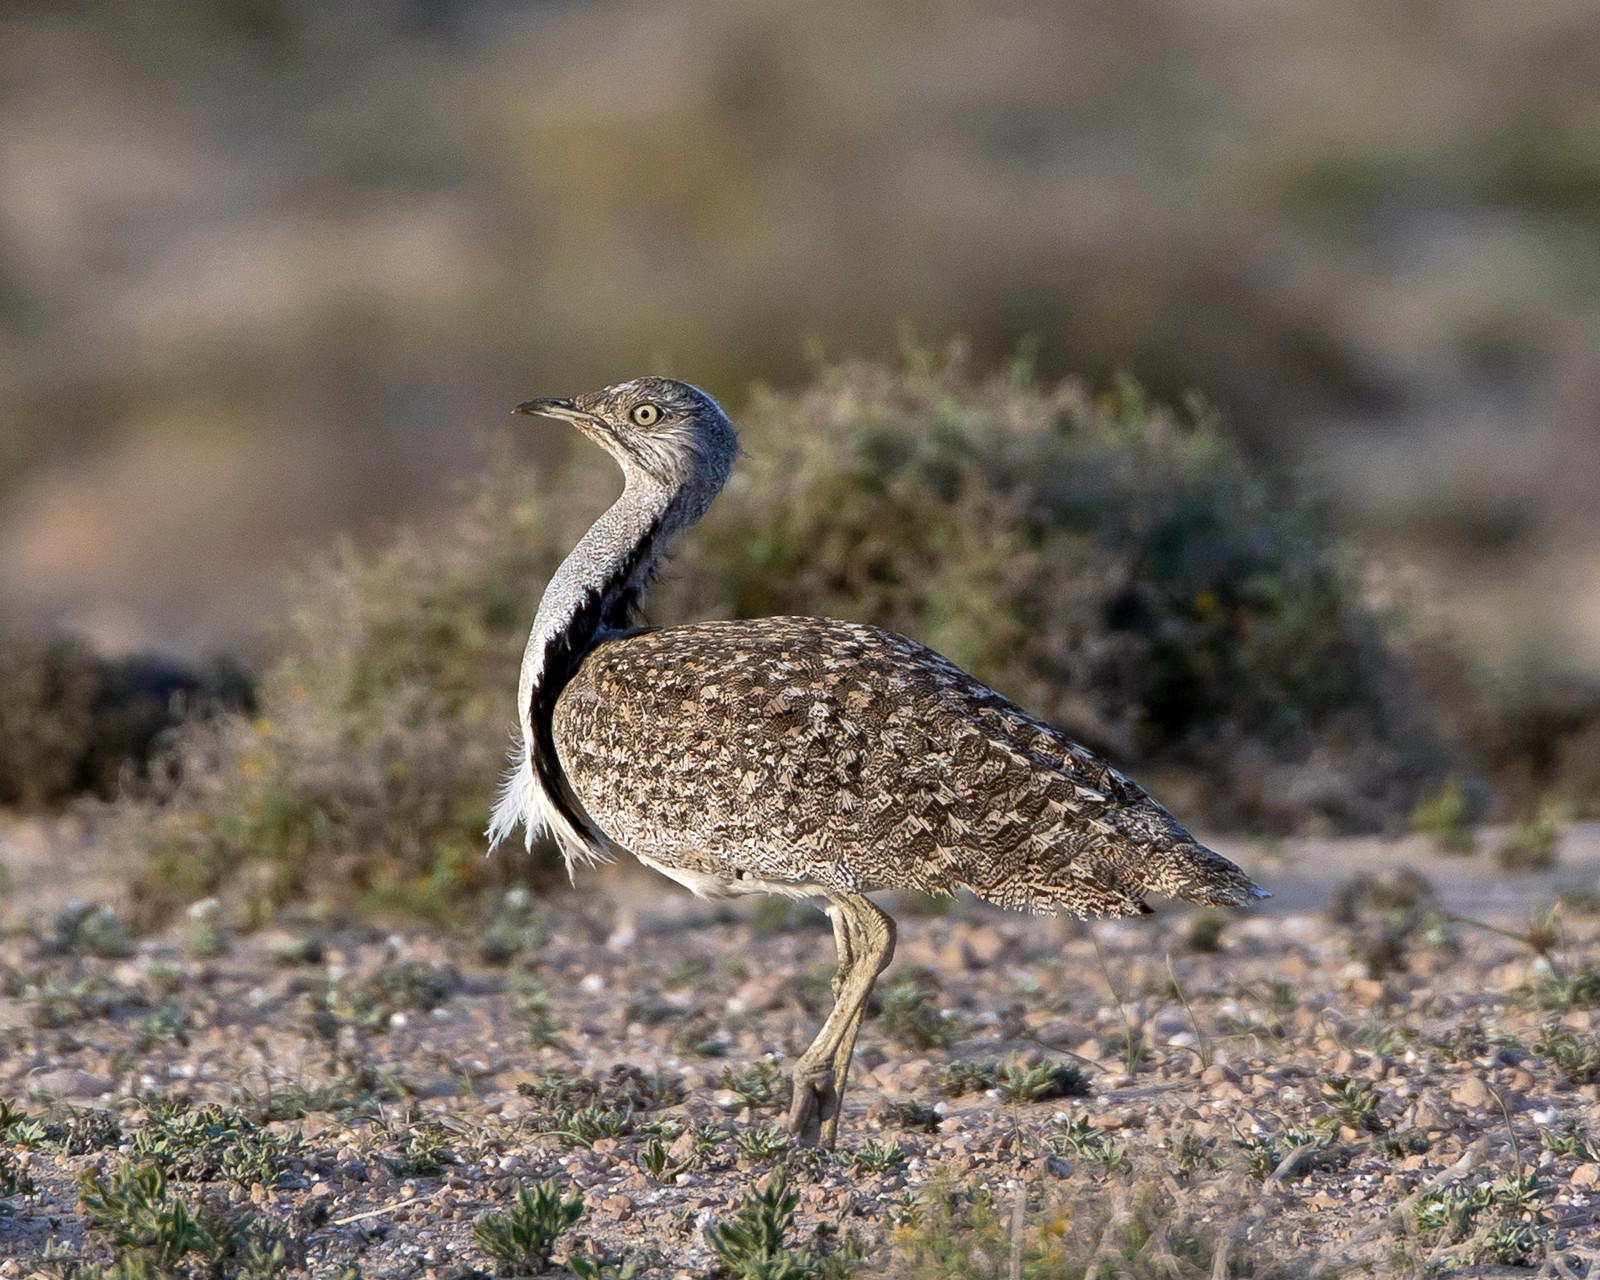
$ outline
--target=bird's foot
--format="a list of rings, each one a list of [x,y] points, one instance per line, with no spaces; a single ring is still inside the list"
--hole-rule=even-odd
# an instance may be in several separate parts
[[[797,1146],[832,1148],[836,1134],[840,1100],[831,1063],[827,1061],[809,1062],[803,1057],[794,1070],[793,1095],[787,1126]]]

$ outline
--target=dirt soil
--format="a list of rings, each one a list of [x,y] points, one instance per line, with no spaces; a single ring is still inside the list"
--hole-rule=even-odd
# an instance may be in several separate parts
[[[114,900],[114,881],[66,827],[13,822],[0,837],[10,887],[0,902],[0,1095],[56,1129],[6,1147],[27,1182],[0,1221],[0,1277],[63,1273],[75,1259],[111,1257],[79,1210],[79,1175],[157,1149],[139,1138],[208,1101],[237,1107],[280,1158],[263,1175],[168,1161],[173,1193],[282,1226],[295,1263],[316,1276],[457,1277],[498,1268],[474,1241],[473,1225],[543,1178],[582,1193],[584,1212],[553,1253],[635,1266],[637,1276],[706,1276],[715,1266],[709,1235],[780,1160],[800,1197],[791,1245],[857,1263],[857,1274],[1006,1275],[1005,1265],[920,1271],[934,1190],[987,1188],[1030,1241],[1061,1206],[1145,1186],[1229,1256],[1213,1274],[1402,1274],[1600,1276],[1600,1067],[1594,1021],[1600,826],[1565,830],[1555,871],[1509,878],[1486,856],[1445,858],[1417,839],[1225,847],[1280,896],[1207,936],[1209,921],[1173,907],[1141,921],[1082,924],[884,899],[900,920],[899,952],[859,1042],[837,1154],[824,1158],[777,1152],[787,1070],[826,1012],[833,945],[820,913],[694,902],[664,882],[617,870],[596,890],[541,903],[513,898],[458,935],[303,918],[235,937],[203,912],[165,935],[126,943],[108,916],[61,915],[81,889]],[[1565,889],[1585,890],[1544,923],[1535,908]],[[1061,1076],[1025,1067],[1079,1067],[1088,1090]]]

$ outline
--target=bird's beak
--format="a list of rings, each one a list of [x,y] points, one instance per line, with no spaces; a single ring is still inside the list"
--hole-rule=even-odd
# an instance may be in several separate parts
[[[515,412],[546,417],[566,422],[615,457],[619,443],[616,432],[604,418],[579,408],[573,399],[566,398],[542,398],[528,401],[516,406]]]
[[[566,398],[543,398],[528,401],[516,406],[514,412],[531,415],[543,416],[576,423],[590,420],[590,416],[577,408],[574,400]]]

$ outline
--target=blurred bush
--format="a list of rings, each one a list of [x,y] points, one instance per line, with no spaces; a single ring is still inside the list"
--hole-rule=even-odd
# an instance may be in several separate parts
[[[64,638],[44,638],[0,630],[0,804],[36,809],[56,807],[85,792],[111,799],[125,777],[142,771],[157,736],[193,712],[220,705],[245,706],[251,698],[249,683],[240,671],[224,664],[199,673],[153,657],[110,659],[97,654],[80,641]]]
[[[407,533],[373,555],[345,543],[295,581],[280,656],[259,683],[259,715],[227,717],[189,726],[174,736],[152,784],[120,806],[111,821],[111,835],[139,857],[132,889],[135,918],[144,925],[166,918],[198,898],[222,892],[244,920],[261,920],[292,899],[440,917],[453,914],[488,886],[537,877],[549,864],[529,864],[519,849],[485,860],[482,835],[506,755],[520,658],[534,605],[565,541],[536,492],[533,475],[502,460],[490,468],[483,488],[451,523],[425,537]]]
[[[1150,403],[1131,380],[1098,397],[1071,381],[1040,389],[1023,363],[999,377],[971,378],[957,351],[942,362],[914,353],[901,371],[863,363],[827,371],[804,395],[759,395],[740,423],[750,458],[680,558],[681,571],[655,599],[678,617],[811,613],[865,619],[918,638],[1142,777],[1196,822],[1261,830],[1374,829],[1399,823],[1442,761],[1408,702],[1405,678],[1339,553],[1323,510],[1304,481],[1253,462],[1223,435],[1215,415],[1197,400],[1180,411]]]
[[[750,457],[651,599],[657,621],[798,611],[867,619],[921,639],[1127,766],[1196,782],[1183,813],[1195,821],[1273,828],[1376,826],[1409,813],[1433,756],[1397,705],[1401,675],[1339,561],[1319,508],[1289,476],[1265,473],[1230,444],[1207,409],[1151,406],[1131,382],[1095,398],[1074,382],[1040,389],[1025,368],[974,379],[960,361],[913,353],[901,369],[862,364],[827,370],[801,395],[758,394],[740,418]],[[117,829],[141,856],[135,904],[145,920],[230,887],[253,915],[301,897],[446,913],[490,883],[550,871],[511,852],[486,862],[481,837],[503,761],[524,637],[546,578],[604,499],[592,484],[601,462],[545,497],[535,476],[502,456],[454,523],[367,556],[346,545],[300,580],[280,658],[259,684],[260,716],[220,718],[179,733],[157,785],[119,811]]]

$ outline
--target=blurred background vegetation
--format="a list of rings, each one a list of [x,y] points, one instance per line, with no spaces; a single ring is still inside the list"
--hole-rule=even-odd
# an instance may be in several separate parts
[[[224,0],[91,1],[0,10],[0,804],[46,806],[126,788],[168,803],[126,806],[119,819],[150,858],[148,909],[213,888],[246,857],[261,907],[340,882],[366,899],[439,897],[515,870],[479,860],[476,837],[508,726],[516,656],[545,573],[616,484],[600,460],[555,429],[501,436],[509,405],[656,370],[705,385],[744,426],[752,458],[653,605],[657,620],[790,609],[869,617],[919,636],[1148,777],[1175,806],[1212,825],[1261,830],[1394,829],[1450,779],[1465,816],[1584,812],[1600,791],[1600,15],[1580,0],[1457,6],[1326,0],[1271,11],[1094,0],[845,4]]]

